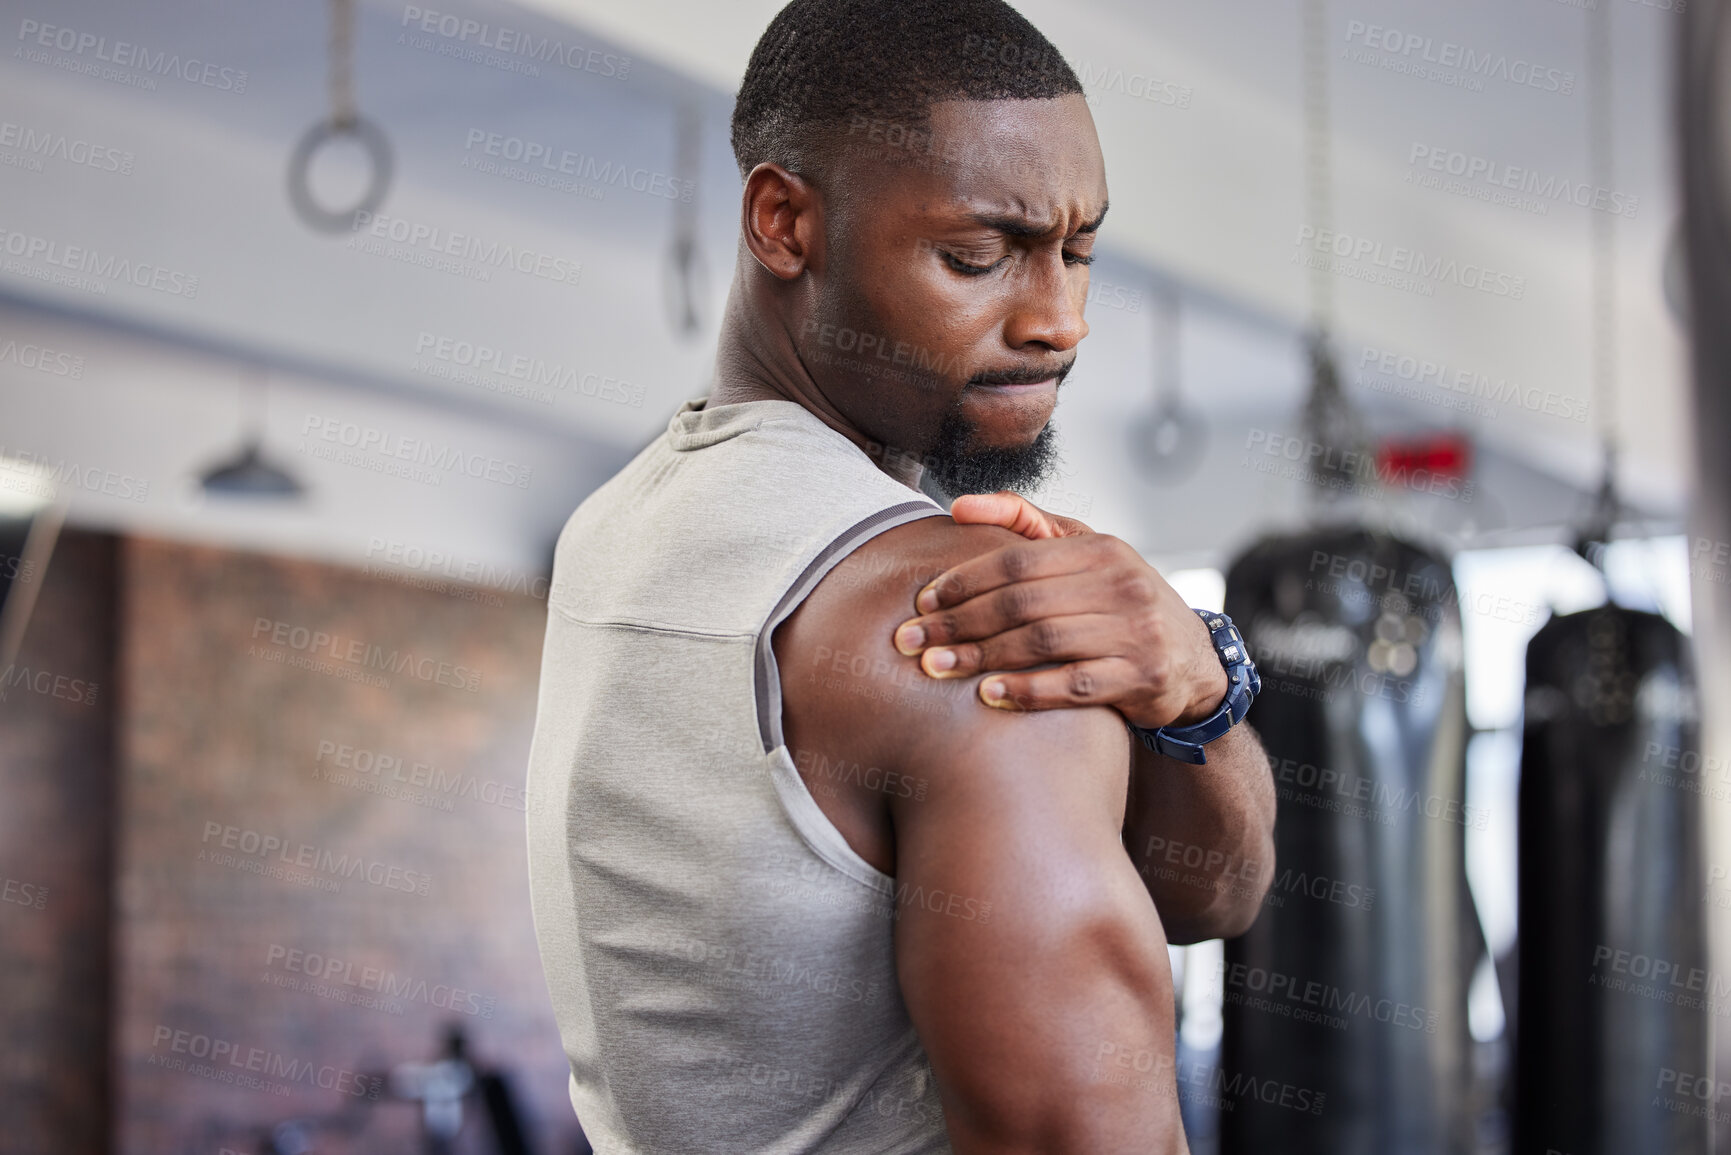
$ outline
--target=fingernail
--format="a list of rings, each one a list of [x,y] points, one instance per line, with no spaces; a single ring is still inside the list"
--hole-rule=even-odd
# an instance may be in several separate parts
[[[936,611],[939,607],[937,589],[937,583],[933,582],[924,588],[916,597],[916,609],[922,613],[930,613]]]
[[[908,624],[899,628],[895,635],[895,644],[899,652],[905,655],[912,655],[918,653],[925,644],[926,636],[923,627],[916,624]]]
[[[939,647],[927,650],[921,663],[929,674],[935,674],[953,669],[957,664],[957,653],[952,649]]]
[[[1007,706],[1005,684],[999,679],[989,679],[981,684],[980,692],[983,699],[988,705],[999,706]]]

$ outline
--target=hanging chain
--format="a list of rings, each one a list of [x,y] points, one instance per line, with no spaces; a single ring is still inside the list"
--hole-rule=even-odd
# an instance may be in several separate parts
[[[393,159],[388,139],[376,125],[358,114],[354,88],[355,0],[330,0],[329,13],[327,92],[329,100],[328,118],[321,117],[301,138],[290,155],[287,178],[289,202],[302,221],[316,231],[339,234],[352,231],[357,214],[374,212],[386,197],[392,181]],[[338,209],[322,204],[311,188],[311,169],[316,154],[330,139],[347,136],[365,151],[371,170],[366,188],[357,201]]]
[[[329,66],[328,85],[331,109],[331,127],[340,130],[352,129],[358,115],[354,94],[353,73],[354,11],[353,0],[330,0]]]
[[[1153,329],[1155,340],[1155,398],[1157,411],[1178,406],[1180,391],[1182,302],[1177,282],[1168,282],[1155,291],[1157,305],[1153,315]]]
[[[1330,119],[1328,38],[1326,26],[1327,0],[1304,0],[1304,22],[1303,81],[1305,118],[1306,221],[1317,238],[1332,230],[1332,181],[1329,124]],[[1334,308],[1332,276],[1326,262],[1309,261],[1312,325],[1319,338],[1332,330]]]
[[[679,196],[674,203],[676,226],[680,234],[695,237],[697,223],[698,207],[695,189],[701,170],[703,135],[702,112],[694,101],[681,104],[676,112],[675,175],[679,183]],[[692,190],[690,197],[684,194],[687,188]]]
[[[1605,456],[1606,484],[1612,482],[1617,448],[1615,412],[1617,373],[1617,322],[1615,216],[1608,212],[1591,211],[1591,275],[1592,297],[1591,378],[1598,429]],[[1610,189],[1615,178],[1611,41],[1609,24],[1611,4],[1602,2],[1590,10],[1587,42],[1588,70],[1592,79],[1588,87],[1589,155],[1592,178],[1598,189]]]
[[[674,169],[679,195],[673,206],[673,233],[670,253],[672,288],[675,297],[672,320],[676,332],[688,337],[697,335],[702,329],[702,319],[699,313],[699,265],[701,254],[698,238],[699,227],[696,188],[701,172],[702,112],[695,102],[688,102],[675,109],[675,148]]]
[[[1357,491],[1362,483],[1356,467],[1365,438],[1360,418],[1342,388],[1331,345],[1334,316],[1334,274],[1325,252],[1307,254],[1310,282],[1312,328],[1309,341],[1310,389],[1303,408],[1303,425],[1311,441],[1327,450],[1311,470],[1310,498],[1314,508],[1326,507]],[[1317,239],[1332,233],[1332,181],[1327,20],[1327,0],[1304,0],[1303,52],[1305,124],[1306,223]]]

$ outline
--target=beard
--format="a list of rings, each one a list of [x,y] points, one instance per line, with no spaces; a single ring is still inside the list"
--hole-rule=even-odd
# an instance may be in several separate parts
[[[944,415],[933,444],[924,459],[926,477],[951,499],[965,494],[984,494],[1006,489],[1031,493],[1051,478],[1059,462],[1055,424],[1047,422],[1033,442],[1023,446],[997,447],[979,444],[976,426],[962,415],[960,393],[956,401]]]

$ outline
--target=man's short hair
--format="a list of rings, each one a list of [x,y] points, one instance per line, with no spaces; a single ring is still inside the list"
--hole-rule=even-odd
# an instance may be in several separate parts
[[[1044,99],[1083,92],[1079,79],[1054,46],[1004,0],[793,0],[775,16],[753,50],[732,116],[731,142],[742,176],[767,160],[802,175],[816,176],[848,134],[906,148],[928,130],[930,104],[944,100]]]

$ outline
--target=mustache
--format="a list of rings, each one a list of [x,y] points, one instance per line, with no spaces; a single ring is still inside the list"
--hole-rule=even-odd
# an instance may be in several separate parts
[[[1039,367],[987,370],[974,375],[966,382],[966,386],[1031,384],[1054,378],[1060,387],[1076,362],[1073,357],[1059,367]]]

